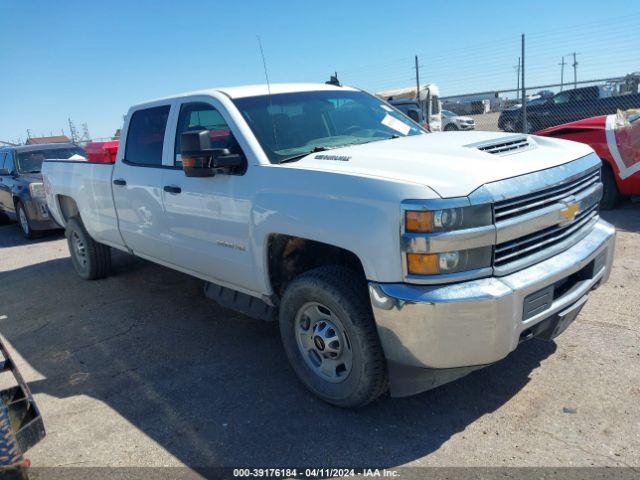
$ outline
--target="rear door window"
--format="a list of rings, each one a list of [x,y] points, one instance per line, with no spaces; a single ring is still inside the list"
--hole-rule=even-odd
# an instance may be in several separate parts
[[[125,160],[129,163],[137,165],[148,166],[155,166],[160,167],[162,163],[163,146],[166,126],[170,108],[170,105],[162,106],[139,110],[135,112],[130,120],[126,142]]]

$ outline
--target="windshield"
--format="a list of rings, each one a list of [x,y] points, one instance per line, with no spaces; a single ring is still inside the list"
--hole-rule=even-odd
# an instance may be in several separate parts
[[[357,91],[348,91],[330,90],[279,94],[241,98],[233,101],[251,128],[272,163],[278,163],[296,158],[312,152],[326,149],[425,133],[420,126],[373,96]]]
[[[57,148],[38,150],[32,150],[20,153],[17,156],[17,168],[20,173],[39,173],[41,170],[42,164],[45,159],[60,159],[67,160],[75,156],[86,158],[86,154],[83,148],[77,147],[71,147],[69,148]]]
[[[449,117],[453,117],[457,115],[453,112],[446,110],[442,110],[441,112],[443,116]]]

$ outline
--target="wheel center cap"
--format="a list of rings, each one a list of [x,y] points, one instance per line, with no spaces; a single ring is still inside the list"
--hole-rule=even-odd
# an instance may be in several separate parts
[[[325,344],[322,338],[318,336],[315,336],[313,340],[314,344],[319,351],[323,351],[325,348]]]

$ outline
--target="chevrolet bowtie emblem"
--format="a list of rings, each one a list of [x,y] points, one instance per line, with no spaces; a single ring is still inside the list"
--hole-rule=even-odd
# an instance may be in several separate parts
[[[580,208],[579,203],[575,202],[570,202],[572,203],[567,203],[564,209],[560,211],[560,217],[565,220],[573,220]]]

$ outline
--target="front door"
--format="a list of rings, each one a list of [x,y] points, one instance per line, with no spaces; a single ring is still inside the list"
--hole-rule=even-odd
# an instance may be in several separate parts
[[[163,261],[167,254],[168,248],[164,234],[164,211],[162,201],[162,189],[163,159],[165,132],[170,109],[170,104],[138,110],[131,115],[126,134],[125,151],[115,166],[112,178],[114,199],[118,217],[119,230],[127,247],[139,256]]]
[[[208,130],[214,148],[227,148],[237,153],[240,148],[235,141],[228,123],[218,109],[206,101],[183,103],[180,107],[175,136],[172,168],[165,169],[163,173],[163,195],[166,218],[167,234],[171,247],[168,258],[172,264],[206,278],[247,290],[257,290],[258,286],[249,234],[251,219],[251,199],[248,187],[247,174],[219,174],[205,178],[186,177],[181,167],[180,134],[189,130]]]
[[[12,195],[12,188],[14,181],[13,174],[15,170],[15,166],[12,152],[10,150],[6,152],[0,153],[0,168],[6,169],[11,173],[8,175],[0,175],[0,210],[13,215],[15,212]]]

